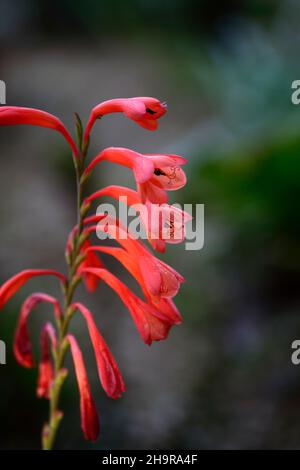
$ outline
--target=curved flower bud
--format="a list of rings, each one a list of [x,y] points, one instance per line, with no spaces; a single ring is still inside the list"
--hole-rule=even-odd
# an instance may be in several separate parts
[[[30,339],[28,330],[27,321],[28,317],[31,312],[39,303],[44,302],[51,303],[54,307],[54,312],[56,317],[60,319],[61,313],[60,306],[58,301],[53,297],[46,294],[40,293],[34,293],[27,298],[24,302],[21,308],[20,314],[16,331],[15,336],[13,348],[15,357],[19,364],[25,367],[29,368],[34,366],[34,361]]]
[[[88,328],[93,346],[100,380],[103,387],[108,396],[114,399],[119,398],[125,390],[125,385],[117,364],[113,356],[98,329],[94,321],[92,314],[85,306],[80,303],[74,303],[72,307],[79,310],[85,318]]]
[[[10,106],[2,106],[0,109],[0,125],[24,125],[24,124],[43,127],[53,129],[61,133],[64,137],[70,146],[74,156],[78,156],[78,151],[75,143],[73,139],[67,130],[62,122],[57,117],[46,112],[38,109]]]
[[[121,112],[127,117],[135,122],[142,127],[148,130],[155,130],[157,127],[157,120],[165,114],[167,110],[167,105],[154,98],[148,97],[136,97],[132,98],[128,98],[114,99],[102,102],[93,108],[87,124],[84,136],[85,141],[86,141],[96,120],[107,114]]]
[[[74,364],[77,381],[80,397],[81,425],[84,435],[87,440],[95,441],[97,439],[99,432],[99,422],[95,405],[92,396],[81,351],[75,338],[73,335],[67,335],[66,339],[69,341]]]
[[[50,399],[50,389],[51,385],[54,375],[53,365],[51,360],[50,347],[56,348],[56,336],[55,331],[51,323],[47,322],[42,329],[40,341],[41,341],[41,358],[39,366],[38,382],[37,387],[37,395],[39,398],[43,398]]]
[[[38,276],[50,275],[59,278],[63,283],[67,282],[65,276],[58,272],[53,270],[34,269],[30,270],[26,270],[22,271],[16,275],[11,278],[2,285],[0,289],[0,310],[4,306],[13,295],[28,281],[33,277]]]
[[[166,338],[170,329],[171,325],[168,318],[151,305],[144,302],[132,292],[116,277],[108,271],[104,269],[98,269],[90,268],[82,270],[84,272],[89,272],[99,276],[106,283],[116,292],[127,307],[140,334],[144,342],[150,345],[154,341],[158,341]]]

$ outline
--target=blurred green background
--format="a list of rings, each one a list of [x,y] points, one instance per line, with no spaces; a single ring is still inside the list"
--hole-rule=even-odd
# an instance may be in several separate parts
[[[59,116],[72,128],[72,113],[77,110],[85,121],[91,107],[103,100],[116,97],[155,96],[168,102],[169,110],[156,133],[149,133],[119,115],[113,115],[96,124],[92,137],[92,154],[106,146],[126,146],[142,152],[169,152],[181,154],[189,159],[187,188],[172,196],[172,202],[205,203],[205,246],[200,252],[185,251],[183,246],[169,247],[166,259],[188,279],[176,300],[184,317],[184,324],[172,331],[168,340],[148,348],[140,340],[124,307],[116,296],[104,285],[90,298],[81,289],[78,294],[94,312],[96,321],[117,359],[127,384],[127,392],[121,400],[109,401],[99,387],[93,355],[85,326],[80,318],[75,318],[73,328],[84,351],[93,393],[100,414],[102,433],[96,444],[86,443],[81,435],[78,394],[71,363],[62,403],[65,417],[58,436],[57,449],[205,449],[300,448],[300,368],[291,364],[291,342],[300,337],[300,261],[298,207],[300,196],[300,108],[291,103],[291,82],[299,78],[300,3],[295,0],[243,0],[216,2],[202,0],[84,0],[0,0],[0,78],[7,83],[7,104],[42,108]],[[1,128],[0,214],[1,220],[0,275],[1,282],[24,268],[64,268],[63,256],[65,239],[75,220],[73,173],[69,152],[61,138],[44,128]],[[47,416],[47,403],[35,398],[36,370],[24,370],[16,364],[12,354],[12,341],[19,307],[27,292],[44,289],[47,293],[57,294],[57,282],[43,279],[33,281],[8,304],[0,315],[0,338],[6,342],[8,351],[7,366],[0,366],[0,445],[2,449],[39,448],[40,429]],[[90,184],[95,190],[104,184],[133,184],[130,172],[103,164]],[[50,309],[41,307],[29,320],[33,341],[38,358],[38,332],[45,319],[51,318]],[[123,279],[130,280],[117,264],[105,260]]]

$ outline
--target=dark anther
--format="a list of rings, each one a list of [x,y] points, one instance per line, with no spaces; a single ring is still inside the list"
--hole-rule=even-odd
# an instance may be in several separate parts
[[[154,173],[156,176],[166,176],[166,172],[165,174],[160,168],[155,168]]]
[[[156,112],[149,108],[146,108],[146,112],[150,114],[151,115],[157,114],[156,113]]]

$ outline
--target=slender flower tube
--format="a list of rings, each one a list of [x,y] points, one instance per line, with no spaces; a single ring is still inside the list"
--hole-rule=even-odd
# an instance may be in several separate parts
[[[70,345],[74,364],[77,381],[80,397],[81,425],[84,435],[87,440],[95,441],[97,439],[99,432],[99,422],[95,405],[92,397],[90,388],[82,355],[82,353],[74,336],[69,334],[66,338]]]
[[[97,226],[93,225],[85,229],[85,234],[93,233],[95,230],[109,234],[134,257],[136,257],[140,266],[140,269],[145,281],[149,294],[155,298],[164,297],[174,297],[178,292],[180,285],[186,280],[178,272],[162,261],[154,256],[139,240],[133,238],[129,232],[121,226],[120,221],[114,219],[109,216],[100,219],[100,221]]]
[[[41,332],[41,358],[39,366],[38,380],[37,389],[37,397],[42,398],[50,399],[50,392],[51,384],[53,380],[54,376],[54,371],[52,362],[51,357],[51,347],[55,350],[57,342],[56,338],[56,334],[54,329],[51,323],[47,322],[44,326]]]
[[[38,109],[21,107],[7,106],[2,106],[0,109],[0,125],[30,125],[44,127],[56,130],[62,134],[70,146],[73,154],[76,158],[78,155],[78,150],[75,143],[73,139],[64,125],[57,117],[46,112]]]
[[[101,118],[106,114],[122,112],[127,117],[135,122],[142,127],[148,130],[153,130],[157,129],[157,120],[165,114],[167,110],[167,105],[154,98],[148,97],[137,97],[133,98],[125,98],[108,100],[101,103],[94,107],[90,115],[86,128],[84,136],[84,140],[87,141],[89,137],[92,128],[96,120]]]
[[[85,306],[78,302],[72,305],[72,308],[79,310],[82,314],[86,321],[90,336],[93,346],[100,380],[103,387],[108,396],[114,399],[119,398],[125,390],[125,384],[116,362],[113,356],[98,329],[93,318],[92,314]]]
[[[90,174],[94,167],[102,161],[106,160],[129,168],[133,171],[142,202],[146,202],[148,200],[153,203],[161,204],[167,202],[167,196],[166,191],[176,190],[182,188],[186,183],[186,176],[181,167],[187,162],[185,158],[175,155],[164,155],[160,154],[154,155],[144,155],[125,148],[111,147],[105,149],[93,159],[84,172],[86,176]]]
[[[11,278],[2,285],[0,289],[0,309],[4,308],[3,307],[16,292],[26,283],[32,278],[36,276],[40,276],[49,275],[54,276],[61,280],[65,284],[66,280],[65,276],[58,272],[53,270],[45,270],[39,269],[35,270],[31,269],[22,271],[16,275]]]
[[[158,119],[166,113],[166,105],[157,99],[146,97],[109,100],[98,105],[92,110],[85,131],[80,117],[75,113],[78,146],[58,117],[37,109],[0,106],[0,125],[20,125],[25,124],[49,128],[61,133],[71,147],[76,177],[76,201],[77,223],[68,236],[65,253],[67,268],[67,276],[53,270],[25,270],[14,276],[0,287],[0,310],[27,281],[36,276],[50,275],[59,278],[63,301],[60,305],[57,299],[44,293],[34,293],[26,299],[21,308],[14,343],[14,351],[17,361],[25,367],[33,367],[34,360],[27,322],[29,314],[41,302],[53,305],[55,320],[55,329],[49,321],[43,326],[40,337],[41,355],[38,372],[37,395],[49,399],[49,415],[42,432],[42,445],[45,450],[52,450],[63,415],[60,409],[60,398],[63,385],[68,373],[65,367],[65,358],[69,347],[73,358],[80,397],[81,425],[86,439],[95,440],[99,432],[99,421],[93,400],[81,351],[75,338],[70,332],[71,321],[75,314],[81,313],[85,320],[93,347],[100,381],[106,394],[113,399],[119,398],[125,390],[124,381],[114,358],[97,327],[92,314],[83,304],[74,299],[77,286],[83,281],[88,291],[93,292],[102,280],[116,292],[129,311],[140,335],[146,344],[165,339],[171,327],[182,323],[182,318],[172,299],[177,293],[184,278],[172,268],[160,260],[117,220],[113,219],[106,214],[89,215],[91,203],[96,197],[107,196],[116,198],[123,194],[127,196],[129,205],[139,204],[138,214],[146,229],[150,243],[159,251],[164,251],[166,242],[175,243],[183,240],[184,235],[177,236],[177,230],[183,230],[185,221],[189,220],[184,212],[167,205],[167,191],[179,189],[185,185],[186,177],[181,167],[187,161],[176,155],[148,154],[144,155],[125,148],[105,148],[86,166],[91,130],[96,120],[107,114],[119,112],[148,130],[157,129]],[[115,186],[108,186],[86,198],[85,192],[87,179],[97,164],[104,160],[122,165],[132,170],[137,187],[137,191]],[[137,281],[143,294],[143,299],[136,295],[112,273],[105,268],[98,253],[108,254],[115,257]],[[109,234],[121,247],[91,246],[90,235],[95,231]],[[152,214],[158,214],[158,219],[153,221]]]
[[[29,368],[34,366],[34,361],[30,339],[28,330],[27,321],[28,317],[32,311],[39,303],[44,302],[52,304],[54,308],[54,313],[57,320],[60,320],[62,314],[59,303],[55,298],[46,294],[40,293],[34,293],[27,298],[22,305],[14,340],[14,354],[18,363],[24,367],[28,367]]]
[[[172,299],[167,298],[153,299],[149,293],[145,282],[140,270],[139,264],[136,262],[136,258],[131,256],[127,251],[121,248],[114,247],[100,246],[91,246],[88,250],[88,252],[92,251],[105,253],[110,255],[114,257],[126,268],[139,284],[146,299],[148,303],[152,304],[154,308],[155,308],[164,314],[168,319],[171,324],[177,325],[182,323],[182,318]]]

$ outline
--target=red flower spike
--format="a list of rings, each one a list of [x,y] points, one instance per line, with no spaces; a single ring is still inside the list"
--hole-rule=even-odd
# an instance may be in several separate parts
[[[92,111],[87,124],[84,136],[85,141],[87,141],[92,128],[96,120],[107,114],[121,112],[127,117],[135,122],[142,127],[148,130],[155,130],[157,127],[157,120],[165,114],[167,110],[167,105],[154,98],[148,97],[133,97],[135,98],[119,99],[114,99],[103,102],[97,105]]]
[[[125,385],[122,377],[116,362],[108,347],[98,329],[94,321],[92,314],[85,306],[80,303],[74,303],[72,307],[79,310],[85,318],[93,346],[98,369],[99,378],[104,389],[108,396],[114,399],[119,398],[125,390]]]
[[[37,387],[37,397],[42,398],[50,399],[50,389],[52,381],[54,376],[54,372],[52,363],[51,359],[50,346],[54,348],[56,347],[56,338],[55,331],[51,323],[47,322],[44,326],[41,332],[41,358],[39,366],[38,382]]]
[[[180,284],[184,282],[184,278],[175,270],[152,255],[152,254],[140,241],[133,238],[126,229],[123,228],[118,220],[116,221],[109,216],[105,216],[97,226],[92,226],[85,229],[85,233],[91,233],[98,229],[109,234],[133,256],[137,258],[140,265],[140,269],[146,283],[148,292],[155,298],[164,297],[174,297],[177,293],[180,287]]]
[[[60,279],[64,284],[66,281],[66,277],[60,273],[56,271],[52,270],[36,269],[26,270],[22,271],[16,275],[11,278],[2,285],[0,289],[0,309],[4,308],[3,307],[16,292],[28,281],[32,278],[36,276],[40,276],[49,275],[54,276]]]
[[[166,317],[167,317],[171,324],[178,325],[182,323],[182,318],[172,299],[166,298],[162,298],[158,300],[153,301],[148,291],[143,277],[141,274],[138,263],[136,262],[136,258],[129,255],[127,251],[121,248],[100,246],[92,246],[87,250],[92,251],[97,251],[108,254],[115,257],[130,273],[136,280],[140,286],[144,294],[147,299],[148,303],[150,303]]]
[[[34,362],[29,334],[28,330],[27,321],[29,315],[34,308],[41,302],[48,302],[54,306],[54,312],[57,318],[60,318],[61,312],[59,304],[57,300],[53,297],[46,294],[40,293],[34,293],[25,300],[22,306],[15,335],[14,343],[13,347],[15,356],[18,363],[24,367],[28,367],[29,368],[34,366]]]
[[[41,110],[31,108],[8,106],[2,106],[0,109],[0,125],[30,125],[44,127],[56,130],[62,134],[70,146],[74,156],[78,157],[78,151],[75,143],[73,139],[61,121],[57,117],[46,112]]]
[[[87,440],[95,441],[97,439],[99,432],[99,422],[95,405],[92,396],[81,351],[75,338],[73,335],[67,335],[67,339],[69,342],[73,359],[77,381],[80,397],[81,425],[84,435]]]
[[[150,345],[154,341],[162,340],[166,338],[170,329],[171,325],[168,318],[151,305],[144,302],[127,288],[120,280],[108,271],[104,269],[98,269],[90,268],[82,270],[82,272],[88,272],[96,275],[109,285],[119,296],[130,312],[134,322],[144,342]]]

